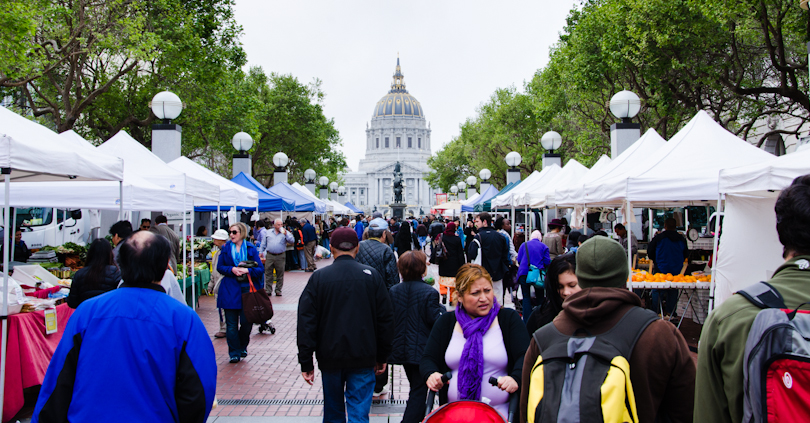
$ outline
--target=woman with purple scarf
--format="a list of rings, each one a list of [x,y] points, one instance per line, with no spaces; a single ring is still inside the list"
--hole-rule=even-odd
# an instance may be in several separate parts
[[[491,277],[481,265],[465,264],[459,270],[456,276],[456,287],[459,301],[455,312],[442,315],[435,324],[428,339],[420,365],[420,371],[429,389],[440,392],[440,402],[463,400],[487,401],[506,418],[508,412],[509,394],[516,392],[520,386],[523,359],[529,343],[529,338],[519,314],[515,310],[502,308],[495,298]],[[454,375],[446,388],[441,380],[441,375],[449,371]],[[498,387],[491,386],[488,381],[491,376],[498,379]]]

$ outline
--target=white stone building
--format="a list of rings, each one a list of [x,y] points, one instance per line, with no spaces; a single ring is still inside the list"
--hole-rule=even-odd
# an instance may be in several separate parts
[[[419,215],[421,211],[429,214],[430,206],[435,202],[433,189],[429,187],[424,177],[429,171],[427,161],[431,154],[430,127],[426,120],[422,106],[405,88],[404,78],[398,59],[390,91],[378,101],[374,109],[371,121],[366,130],[365,158],[360,161],[358,170],[343,175],[346,192],[346,200],[369,214],[375,209],[383,212],[387,216],[391,215],[389,206],[393,201],[393,170],[396,162],[400,162],[405,185],[402,202],[407,204],[404,215]]]

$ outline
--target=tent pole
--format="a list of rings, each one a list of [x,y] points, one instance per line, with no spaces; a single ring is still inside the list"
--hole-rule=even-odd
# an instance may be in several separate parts
[[[190,226],[191,246],[190,251],[191,249],[191,268],[192,290],[192,309],[196,310],[195,282],[194,256],[194,239],[195,233],[193,229],[194,227],[194,213],[193,198],[192,201],[192,209],[190,221]]]
[[[653,210],[652,208],[648,208],[648,242],[652,240],[654,231],[653,222]]]
[[[16,228],[17,214],[17,208],[15,207],[11,217],[12,217],[10,225],[13,230],[14,230],[15,239],[16,241],[16,232],[17,226]],[[14,255],[15,257],[16,242],[15,243],[11,243],[11,248],[10,257],[13,261]],[[8,235],[11,236],[11,234]]]
[[[216,230],[219,230],[221,227],[220,219],[221,215],[221,209],[220,204],[218,201],[217,208],[217,225]]]
[[[7,322],[8,309],[9,250],[10,232],[10,169],[2,169],[4,176],[5,197],[4,200],[4,213],[3,217],[4,221],[3,252],[3,283],[2,306],[2,329],[0,351],[0,416],[2,416],[3,409],[6,372],[8,320]]]
[[[185,299],[186,292],[185,282],[186,274],[186,236],[185,232],[186,222],[186,215],[187,207],[186,198],[187,196],[184,189],[183,204],[183,215],[181,231],[182,239],[182,252],[183,256],[182,265],[182,271],[177,271],[181,275],[182,281],[182,292]]]
[[[512,230],[511,237],[514,238],[515,232],[515,220],[516,222],[515,215],[515,208],[514,204],[512,205],[511,216]]]
[[[119,221],[123,220],[123,181],[119,181]]]
[[[688,234],[689,228],[689,215],[688,206],[685,206],[684,209],[684,220],[685,220],[684,224],[685,232],[687,232]]]
[[[720,217],[725,213],[720,211],[722,206],[723,208],[722,199],[723,194],[719,193],[716,209],[716,213],[715,230],[713,246],[712,267],[710,285],[709,307],[708,309],[707,316],[713,309],[716,284],[716,272],[718,260],[717,254],[719,249],[719,243]]]
[[[628,289],[632,291],[632,274],[633,270],[632,265],[632,242],[632,230],[627,213],[623,213],[623,218],[627,226],[625,229],[627,234],[626,238],[627,246],[627,261],[629,272],[628,282],[627,285]],[[631,210],[629,201],[625,201],[625,211]],[[613,230],[615,234],[615,225]]]

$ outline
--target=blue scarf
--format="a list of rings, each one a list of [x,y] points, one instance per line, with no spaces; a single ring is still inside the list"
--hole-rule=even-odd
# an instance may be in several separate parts
[[[460,399],[481,400],[481,390],[484,366],[483,349],[483,337],[493,323],[501,308],[496,297],[488,315],[480,317],[472,318],[463,308],[460,303],[456,308],[455,314],[466,341],[463,348],[458,373],[459,377],[457,386]]]
[[[227,241],[232,245],[230,249],[232,258],[234,263],[234,266],[238,266],[239,263],[247,260],[247,246],[245,241],[242,242],[241,247],[237,252],[237,245],[231,241]]]

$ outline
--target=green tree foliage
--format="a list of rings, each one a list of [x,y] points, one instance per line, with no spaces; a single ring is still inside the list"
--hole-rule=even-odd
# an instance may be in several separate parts
[[[634,91],[642,99],[642,109],[637,118],[643,129],[654,128],[665,138],[671,137],[699,110],[706,110],[722,125],[739,136],[761,145],[768,136],[775,134],[797,135],[808,128],[810,107],[808,96],[808,63],[805,43],[810,33],[810,15],[791,0],[585,0],[570,13],[558,43],[552,48],[547,66],[539,70],[523,88],[533,107],[525,112],[534,116],[538,135],[548,130],[560,131],[564,141],[560,150],[565,160],[574,158],[589,166],[603,154],[609,153],[609,127],[618,120],[611,115],[607,106],[612,95],[624,89]],[[477,116],[463,124],[461,134],[444,148],[451,152],[462,148],[472,154],[465,164],[474,170],[482,168],[478,152],[496,152],[490,160],[501,161],[502,138],[477,135],[505,132],[509,126],[492,119],[493,111],[483,106]],[[462,168],[448,165],[457,154],[446,154],[443,150],[438,153],[431,180],[437,183],[457,179]],[[763,124],[775,118],[795,118],[800,125],[762,131]],[[544,151],[536,144],[526,143],[524,151],[517,149],[526,158],[525,151],[537,158]],[[492,165],[493,175],[499,177],[503,166]],[[490,107],[510,108],[497,102],[489,102]],[[465,133],[464,128],[482,129]]]

